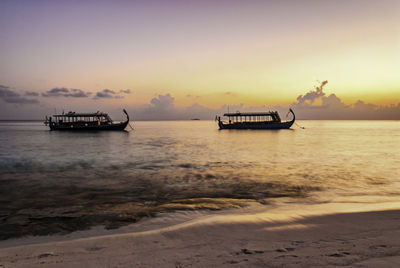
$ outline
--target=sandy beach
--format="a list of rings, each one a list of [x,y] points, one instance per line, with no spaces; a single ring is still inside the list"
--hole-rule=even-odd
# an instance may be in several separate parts
[[[157,216],[117,230],[105,231],[100,227],[63,236],[34,237],[2,241],[0,245],[0,267],[331,267],[335,266],[354,267],[397,267],[400,262],[400,231],[399,226],[400,210],[394,209],[398,204],[382,204],[376,205],[361,205],[335,204],[311,205],[302,209],[296,205],[284,208],[276,207],[267,211],[265,207],[256,205],[241,209],[232,209],[214,212],[184,211]],[[339,212],[333,213],[329,212],[333,207]]]

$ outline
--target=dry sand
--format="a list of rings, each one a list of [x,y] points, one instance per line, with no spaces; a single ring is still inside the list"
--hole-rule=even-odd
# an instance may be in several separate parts
[[[77,232],[70,235],[9,240],[0,242],[0,267],[331,267],[335,266],[356,267],[400,267],[400,215],[399,204],[382,204],[378,206],[364,205],[331,204],[327,205],[293,206],[284,209],[277,207],[266,211],[265,207],[253,206],[246,209],[236,209],[210,213],[200,212],[183,212],[171,213],[142,221],[129,227],[107,232],[96,229],[84,232]],[[331,213],[334,206],[337,213]]]

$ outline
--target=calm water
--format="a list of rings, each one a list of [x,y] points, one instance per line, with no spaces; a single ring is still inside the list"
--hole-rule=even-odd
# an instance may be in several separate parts
[[[40,122],[0,122],[0,239],[30,234],[62,233],[101,224],[111,228],[134,222],[145,216],[178,209],[216,209],[242,206],[251,201],[256,201],[267,206],[278,200],[309,203],[326,202],[382,202],[400,199],[400,121],[299,121],[306,129],[281,130],[275,131],[229,130],[219,131],[213,121],[169,121],[165,122],[134,122],[135,132],[103,132],[95,133],[51,132]]]

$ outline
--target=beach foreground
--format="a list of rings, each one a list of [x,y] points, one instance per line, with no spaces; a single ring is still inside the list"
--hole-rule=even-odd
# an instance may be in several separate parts
[[[50,237],[40,240],[35,237],[21,240],[1,241],[0,246],[0,267],[330,267],[334,266],[365,267],[397,267],[400,262],[400,231],[399,227],[400,213],[399,209],[370,211],[370,207],[359,207],[340,213],[315,215],[328,208],[323,205],[314,206],[300,212],[293,206],[292,211],[276,208],[265,212],[258,207],[246,209],[230,210],[208,214],[202,214],[198,212],[181,212],[164,215],[132,225],[134,229],[125,229],[107,234],[90,234],[79,232],[78,236],[61,236],[56,239]]]

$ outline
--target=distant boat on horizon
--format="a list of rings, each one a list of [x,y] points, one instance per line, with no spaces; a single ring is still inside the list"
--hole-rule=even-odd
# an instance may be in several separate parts
[[[83,113],[69,112],[65,114],[61,114],[53,115],[53,117],[46,117],[44,124],[49,126],[50,130],[57,130],[80,131],[97,131],[101,130],[116,131],[121,131],[125,129],[129,122],[129,116],[125,109],[123,109],[127,119],[123,122],[114,123],[113,121],[107,113],[98,112],[94,113]]]
[[[295,115],[291,107],[288,112],[293,114],[293,119],[289,121],[282,122],[280,117],[277,111],[263,112],[257,112],[243,113],[239,112],[233,113],[227,113],[223,115],[228,117],[228,122],[222,121],[220,116],[217,116],[216,119],[218,121],[218,125],[220,129],[288,129],[294,124],[295,120]]]

